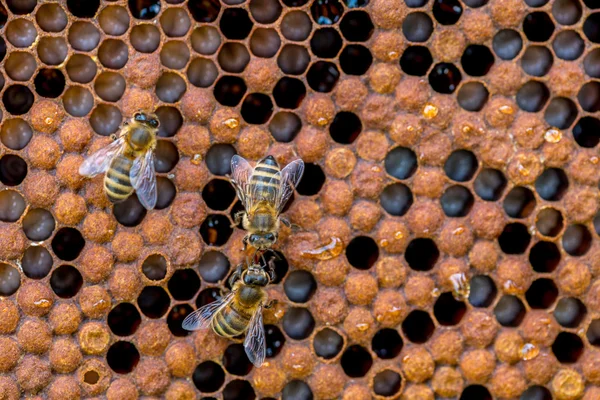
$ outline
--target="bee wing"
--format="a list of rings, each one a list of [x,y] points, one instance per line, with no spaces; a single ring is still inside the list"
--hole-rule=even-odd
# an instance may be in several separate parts
[[[248,193],[249,182],[254,168],[242,157],[238,155],[234,155],[231,160],[231,168],[232,172],[231,179],[237,194],[245,209],[250,210],[252,198]]]
[[[279,188],[276,205],[278,212],[280,213],[291,196],[295,188],[301,179],[304,171],[304,163],[300,158],[290,163],[284,168],[281,170],[279,178],[280,178]]]
[[[185,318],[182,324],[183,328],[190,331],[196,330],[200,330],[208,328],[213,317],[219,310],[229,304],[233,299],[233,292],[232,292],[218,300],[203,306],[190,314]]]
[[[266,355],[266,342],[263,322],[262,313],[262,306],[259,306],[255,312],[249,324],[249,325],[244,342],[244,348],[249,359],[256,367],[260,367],[264,362]]]
[[[147,151],[143,157],[139,157],[134,160],[130,172],[130,176],[133,188],[134,188],[141,203],[146,209],[150,210],[155,207],[157,199],[157,188],[155,171],[154,166],[154,156],[153,151]]]
[[[92,177],[98,174],[106,172],[109,168],[111,162],[116,155],[119,154],[122,149],[125,138],[124,137],[120,137],[101,149],[97,151],[84,160],[79,169],[79,174],[88,177]]]

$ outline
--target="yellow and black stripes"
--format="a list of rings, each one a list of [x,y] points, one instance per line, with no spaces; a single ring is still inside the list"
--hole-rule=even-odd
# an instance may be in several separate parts
[[[216,313],[212,321],[213,328],[217,334],[226,337],[235,337],[245,332],[250,322],[251,315],[247,314],[239,304],[240,303],[232,302]]]
[[[259,161],[254,170],[250,182],[250,193],[255,193],[260,198],[265,198],[274,195],[280,183],[279,175],[277,175],[280,171],[278,164],[272,156],[267,156],[267,157]]]
[[[133,189],[130,178],[130,172],[133,161],[129,158],[123,155],[118,155],[113,160],[105,176],[104,185],[106,192],[111,202],[115,203],[123,201],[131,195],[134,189]]]

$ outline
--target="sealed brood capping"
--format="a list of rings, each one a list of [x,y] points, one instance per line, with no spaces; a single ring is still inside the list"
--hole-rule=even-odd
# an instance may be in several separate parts
[[[600,10],[594,0],[199,0],[59,1],[7,0],[0,2],[1,119],[0,208],[0,398],[71,399],[94,396],[120,400],[151,396],[173,399],[292,399],[447,398],[596,399],[600,397],[600,216],[599,212]],[[280,304],[265,314],[268,364],[257,370],[247,359],[240,341],[227,341],[209,332],[189,333],[180,324],[193,309],[221,297],[230,273],[241,260],[242,230],[229,226],[240,205],[227,178],[230,157],[237,153],[253,161],[272,153],[282,165],[299,155],[308,167],[287,214],[300,231],[284,230],[278,246],[277,281],[268,291]],[[157,209],[147,213],[135,196],[112,208],[102,190],[102,177],[86,181],[76,173],[85,156],[107,144],[122,122],[140,108],[156,111],[161,121],[157,160],[159,195]]]

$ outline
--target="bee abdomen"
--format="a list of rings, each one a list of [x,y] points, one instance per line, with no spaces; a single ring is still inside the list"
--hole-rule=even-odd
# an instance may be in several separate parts
[[[238,312],[230,306],[227,306],[221,311],[217,313],[214,317],[212,325],[216,333],[225,337],[234,337],[244,333],[248,326],[250,319]]]
[[[111,165],[106,174],[104,181],[105,190],[111,202],[116,203],[124,200],[130,196],[133,191],[133,189],[130,178],[130,170],[133,162],[125,156],[119,155],[112,161]]]
[[[274,194],[274,191],[279,187],[280,181],[279,175],[276,175],[281,171],[274,160],[269,160],[268,158],[259,162],[253,172],[250,183],[251,188],[250,189],[252,193],[257,193],[265,197]]]

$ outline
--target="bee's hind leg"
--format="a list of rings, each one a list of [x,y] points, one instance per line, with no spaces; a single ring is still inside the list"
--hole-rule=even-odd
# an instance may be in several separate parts
[[[298,232],[298,231],[302,230],[302,227],[296,224],[291,223],[290,221],[285,218],[281,217],[280,216],[280,220],[282,224],[289,228],[294,232]]]
[[[273,258],[274,257],[270,258],[268,263],[266,263],[267,268],[267,272],[269,276],[271,282],[273,282],[276,278],[275,267],[273,259]]]
[[[231,224],[231,228],[234,228],[238,226],[242,221],[245,211],[239,211],[234,214],[234,220],[232,226]]]

